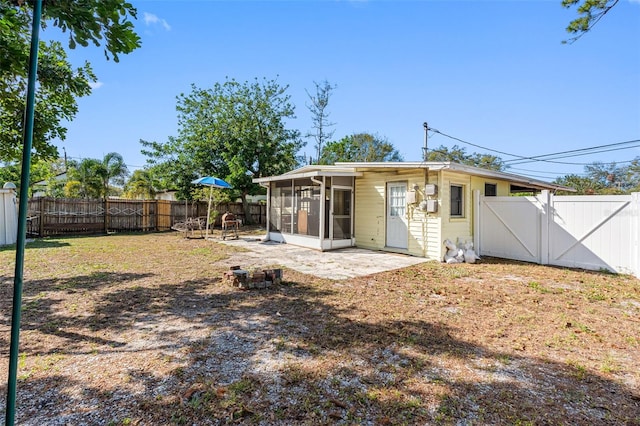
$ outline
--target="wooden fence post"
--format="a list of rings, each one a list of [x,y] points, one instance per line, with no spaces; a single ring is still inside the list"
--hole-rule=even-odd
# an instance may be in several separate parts
[[[38,202],[39,210],[39,235],[40,237],[44,237],[44,233],[45,223],[44,225],[45,216],[44,207],[45,197],[40,197]]]
[[[109,221],[109,211],[108,200],[104,199],[103,203],[104,209],[103,207],[104,223],[104,232],[106,235],[108,231]]]

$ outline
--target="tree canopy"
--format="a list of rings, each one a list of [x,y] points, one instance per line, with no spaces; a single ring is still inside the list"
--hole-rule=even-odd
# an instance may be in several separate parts
[[[125,182],[129,174],[127,168],[121,155],[117,153],[113,152],[105,155],[102,160],[90,158],[84,159],[77,164],[69,168],[68,173],[68,180],[65,187],[65,195],[70,197],[93,198],[106,198],[110,195],[118,195],[122,192],[121,187]]]
[[[584,194],[588,195],[597,194],[622,194],[640,191],[640,157],[637,157],[625,165],[618,165],[615,163],[607,163],[595,162],[585,166],[585,175],[581,176],[574,174],[567,175],[557,179],[553,182],[571,187],[577,190],[577,194]]]
[[[64,165],[63,160],[58,160],[48,161],[40,160],[32,161],[30,169],[31,183],[30,191],[34,187],[35,183],[42,181],[47,181],[47,185],[50,186],[56,176],[64,171]],[[19,190],[21,190],[20,186],[21,182],[20,176],[22,167],[20,162],[5,162],[0,165],[0,188],[7,182],[11,182],[15,184]]]
[[[505,169],[504,161],[499,157],[493,155],[476,153],[467,154],[466,149],[457,145],[453,145],[453,147],[449,148],[441,144],[439,147],[428,151],[426,161],[448,161],[482,168],[492,170],[501,171]]]
[[[152,170],[142,169],[144,170],[135,170],[128,181],[126,182],[123,195],[125,198],[136,199],[153,199],[155,196],[159,187],[159,184]]]
[[[577,6],[578,17],[571,21],[566,28],[567,32],[575,36],[563,42],[567,43],[572,43],[578,39],[593,28],[600,20],[605,15],[620,1],[618,0],[562,0],[562,6],[566,8],[571,8]]]
[[[56,158],[57,150],[50,142],[53,138],[65,139],[66,129],[61,122],[71,120],[78,111],[76,98],[89,95],[91,91],[90,83],[95,82],[96,78],[88,62],[77,68],[72,67],[61,43],[56,41],[41,41],[39,47],[38,68],[33,145],[34,158]],[[0,105],[0,160],[6,161],[17,160],[21,157],[23,125],[30,45],[32,13],[29,2],[22,0],[0,0]],[[54,26],[68,35],[68,47],[72,49],[78,45],[85,46],[91,43],[97,46],[104,45],[105,56],[117,62],[120,55],[129,53],[140,46],[140,39],[133,29],[133,24],[128,18],[136,18],[136,9],[129,3],[123,0],[58,0],[44,2],[42,12],[42,27]]]
[[[170,137],[167,142],[141,141],[143,152],[156,173],[166,182],[172,182],[181,198],[191,199],[193,187],[190,182],[197,177],[210,175],[222,178],[231,184],[248,209],[246,196],[259,193],[260,187],[252,183],[252,178],[280,174],[291,170],[298,164],[297,153],[303,145],[299,131],[286,128],[286,121],[295,117],[294,108],[286,91],[289,87],[279,85],[277,81],[264,79],[241,83],[233,79],[216,84],[210,89],[203,89],[192,85],[191,93],[179,95],[177,105],[179,129],[179,135],[174,138]]]
[[[319,164],[333,164],[337,162],[372,162],[401,161],[404,159],[390,141],[385,137],[368,133],[359,133],[347,136],[338,141],[328,142],[321,154]]]

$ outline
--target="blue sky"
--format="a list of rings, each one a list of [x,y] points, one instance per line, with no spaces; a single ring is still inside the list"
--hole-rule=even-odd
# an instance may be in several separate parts
[[[228,77],[243,81],[266,77],[287,86],[298,117],[288,124],[306,134],[312,127],[306,91],[314,92],[314,81],[326,80],[337,86],[327,106],[337,139],[356,132],[372,132],[388,138],[408,161],[421,159],[424,122],[446,134],[495,150],[525,156],[530,156],[640,139],[640,0],[622,0],[598,25],[573,45],[560,44],[568,35],[564,29],[576,12],[562,8],[559,1],[205,1],[131,1],[138,10],[137,27],[143,46],[117,63],[105,60],[101,48],[79,48],[69,54],[75,65],[89,59],[100,81],[91,96],[79,100],[80,111],[69,125],[67,139],[56,144],[72,158],[99,158],[111,151],[120,152],[132,170],[145,165],[139,139],[163,141],[177,133],[176,95],[189,91],[192,83],[205,89]],[[558,175],[583,172],[583,165],[537,163],[514,166],[513,172],[552,181]],[[626,161],[640,155],[638,148],[560,160],[565,162]],[[468,152],[486,152],[435,134],[429,138],[430,147],[464,145]],[[313,153],[313,140],[309,140],[304,152]],[[49,28],[40,37],[55,36]]]

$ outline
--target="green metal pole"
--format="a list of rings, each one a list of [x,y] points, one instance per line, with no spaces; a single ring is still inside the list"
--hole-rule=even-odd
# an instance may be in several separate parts
[[[11,331],[10,352],[6,414],[6,425],[11,426],[15,424],[16,389],[17,381],[17,369],[19,353],[19,339],[21,312],[23,277],[24,255],[26,239],[26,233],[29,179],[32,147],[35,103],[35,89],[37,73],[37,65],[39,38],[42,4],[42,0],[34,0],[32,28],[26,106],[23,140],[23,155],[19,201],[18,227],[17,234],[15,271]]]

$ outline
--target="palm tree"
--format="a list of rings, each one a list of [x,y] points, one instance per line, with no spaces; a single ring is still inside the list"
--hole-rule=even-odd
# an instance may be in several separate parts
[[[76,168],[69,169],[69,181],[75,181],[79,184],[75,185],[76,189],[77,187],[78,195],[83,198],[100,198],[102,190],[102,181],[100,177],[102,166],[101,162],[95,159],[87,158],[81,161]]]
[[[156,192],[156,180],[153,175],[149,170],[135,170],[133,174],[125,186],[125,198],[131,198],[154,199]]]
[[[77,191],[79,196],[86,198],[102,198],[106,199],[110,193],[114,192],[114,185],[120,186],[124,184],[125,180],[129,173],[127,168],[121,155],[117,153],[113,152],[106,154],[102,161],[91,158],[85,158],[75,167],[69,169],[69,178],[72,183],[68,188],[70,193]]]
[[[103,188],[102,194],[105,199],[107,198],[112,189],[111,184],[120,186],[124,185],[126,179],[129,174],[128,168],[124,162],[123,157],[118,153],[113,152],[106,154],[102,161],[99,171],[99,175],[102,180]]]

